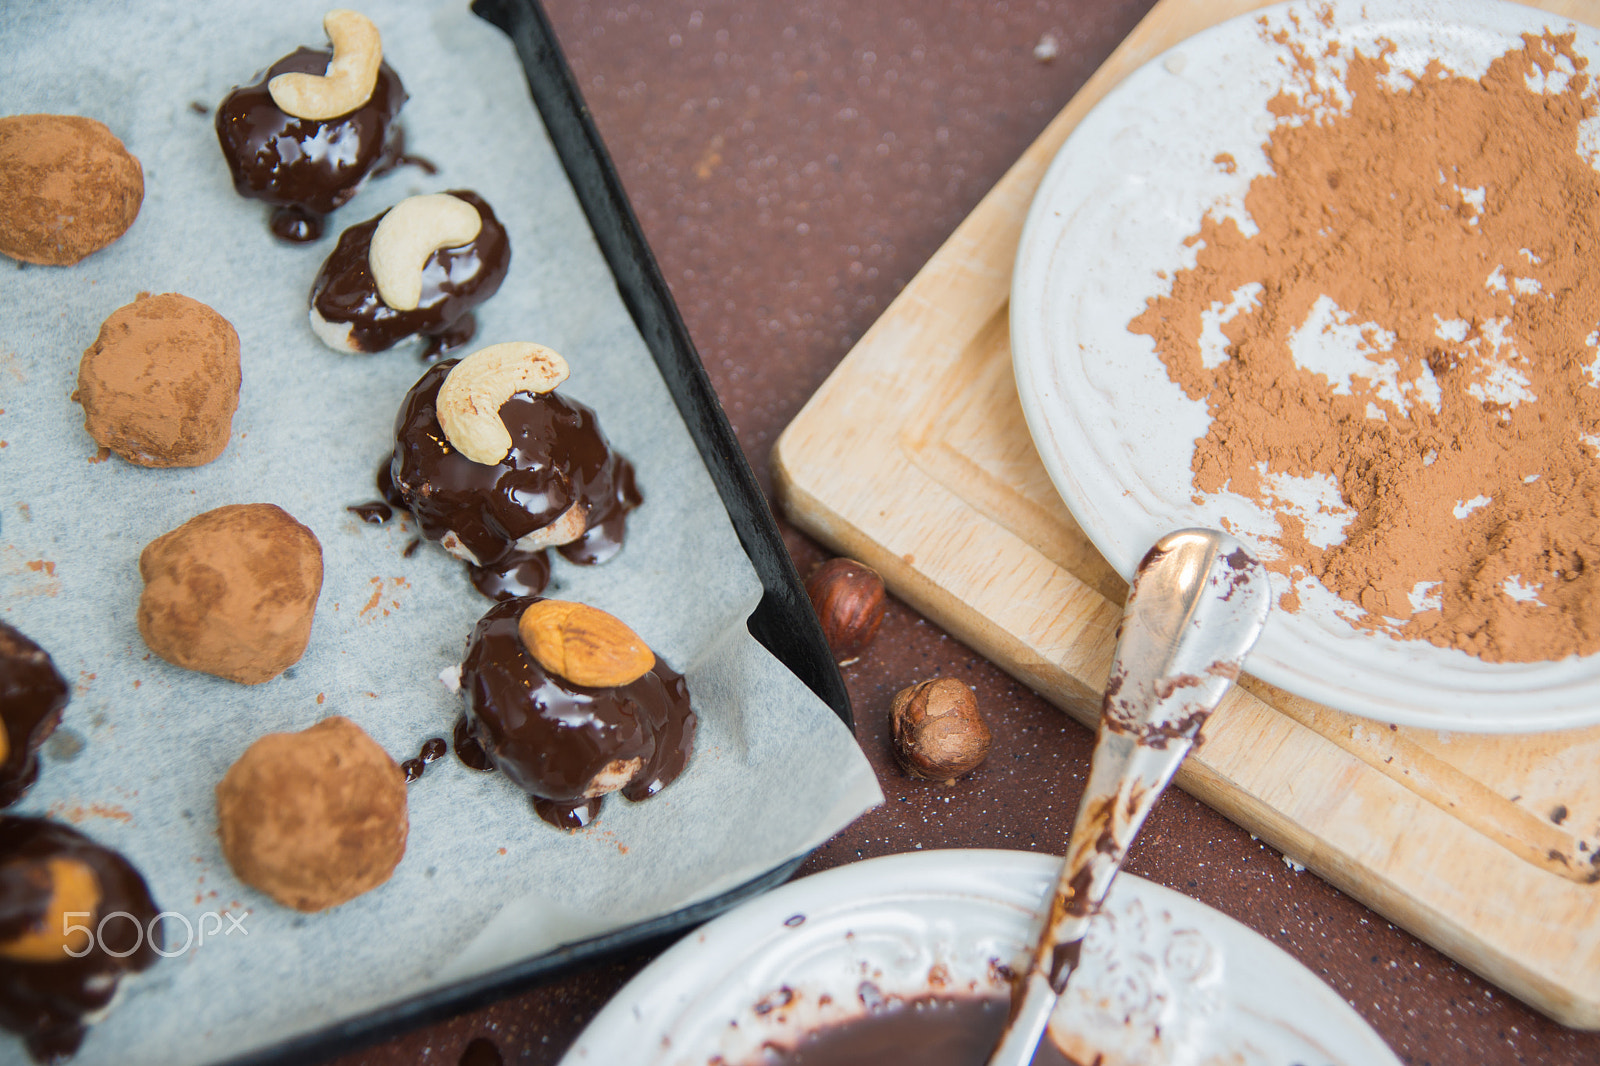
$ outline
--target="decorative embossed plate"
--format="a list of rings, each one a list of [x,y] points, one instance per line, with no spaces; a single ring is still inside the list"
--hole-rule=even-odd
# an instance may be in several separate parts
[[[952,850],[903,854],[856,863],[802,879],[758,898],[693,932],[634,978],[596,1017],[562,1061],[562,1066],[625,1063],[653,1066],[704,1066],[718,1057],[729,1066],[758,1060],[764,1045],[788,1046],[810,1029],[862,1016],[869,1002],[942,993],[1000,997],[1008,992],[1003,969],[1024,967],[1061,860],[1047,855],[997,850]],[[1074,1060],[1116,1066],[1399,1066],[1391,1052],[1342,999],[1290,956],[1247,928],[1191,899],[1128,874],[1121,875],[1085,946],[1082,965],[1052,1020],[1052,1037]]]
[[[1270,169],[1262,146],[1274,125],[1266,103],[1291,80],[1288,51],[1264,37],[1258,18],[1280,29],[1297,13],[1296,36],[1315,35],[1312,55],[1374,53],[1392,42],[1392,68],[1418,72],[1434,57],[1458,74],[1480,77],[1494,58],[1521,45],[1520,33],[1575,32],[1578,53],[1600,59],[1600,32],[1515,3],[1468,0],[1335,0],[1331,3],[1278,5],[1218,25],[1183,42],[1135,72],[1103,98],[1066,141],[1038,190],[1020,242],[1011,299],[1011,340],[1018,387],[1028,425],[1045,467],[1082,528],[1117,571],[1128,577],[1150,544],[1173,528],[1224,523],[1272,557],[1276,548],[1258,538],[1276,532],[1276,517],[1232,492],[1195,497],[1189,472],[1196,439],[1205,436],[1210,419],[1203,401],[1190,401],[1164,371],[1149,337],[1131,334],[1126,325],[1169,285],[1162,274],[1193,263],[1194,251],[1183,244],[1206,212],[1243,217],[1243,198],[1252,178]],[[1339,709],[1398,724],[1462,731],[1533,732],[1600,723],[1600,655],[1537,663],[1490,664],[1460,651],[1355,628],[1342,616],[1358,610],[1310,579],[1300,581],[1299,613],[1275,612],[1248,662],[1249,672],[1286,690]],[[1231,174],[1214,161],[1225,151],[1236,160]],[[1273,575],[1280,594],[1287,580]]]

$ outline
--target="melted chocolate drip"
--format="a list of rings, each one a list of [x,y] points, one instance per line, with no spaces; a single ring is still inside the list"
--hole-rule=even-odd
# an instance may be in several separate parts
[[[402,551],[402,557],[408,559],[413,557],[422,544],[422,538],[418,537],[413,537],[407,543]]]
[[[486,597],[495,600],[506,600],[540,595],[548,584],[552,567],[546,551],[539,551],[518,559],[511,568],[504,572],[468,563],[469,579],[475,588]]]
[[[497,291],[507,272],[511,253],[506,233],[487,203],[470,191],[450,189],[449,193],[476,208],[483,224],[477,237],[466,245],[434,251],[423,264],[420,302],[413,311],[399,311],[385,304],[380,297],[369,264],[370,243],[383,214],[346,229],[315,279],[310,296],[312,310],[329,323],[350,325],[350,339],[361,352],[380,352],[415,334],[430,337],[439,351],[465,344],[476,331],[469,313]]]
[[[350,506],[345,509],[358,516],[365,524],[382,525],[388,522],[393,516],[393,509],[386,501],[378,500]]]
[[[56,669],[47,653],[15,628],[0,621],[0,728],[6,731],[8,754],[0,763],[0,807],[8,806],[22,796],[38,777],[38,749],[53,732],[70,697],[69,685]]]
[[[392,476],[393,456],[385,457],[377,469],[375,482],[381,498],[393,507],[402,510],[409,510],[409,504],[394,483]]]
[[[548,582],[550,565],[545,551],[519,549],[517,540],[553,522],[575,502],[587,508],[587,531],[576,541],[557,550],[575,563],[589,565],[610,559],[623,545],[627,513],[642,502],[630,462],[611,450],[591,408],[555,394],[518,393],[503,403],[499,412],[513,439],[507,458],[492,466],[472,462],[450,447],[434,410],[437,392],[456,362],[444,361],[427,370],[405,398],[396,421],[396,447],[389,466],[379,470],[379,489],[386,499],[412,511],[425,538],[438,541],[451,531],[480,562],[469,567],[474,586],[492,599],[506,599],[539,594]]]
[[[299,242],[314,240],[322,233],[322,217],[347,202],[371,174],[393,165],[400,157],[404,144],[394,121],[407,97],[398,77],[386,62],[381,65],[371,98],[354,112],[326,121],[299,119],[284,112],[272,101],[267,83],[280,73],[297,72],[324,75],[332,52],[301,48],[271,66],[250,85],[234,89],[219,105],[215,122],[217,136],[239,194],[282,209],[273,213],[271,230],[282,239]]]
[[[927,997],[908,1002],[889,997],[868,1005],[868,1013],[857,1019],[808,1033],[793,1050],[769,1045],[762,1050],[761,1066],[983,1066],[999,1039],[1007,1018],[1007,1000],[948,997]],[[1034,1066],[1072,1066],[1047,1038],[1033,1059]]]
[[[325,220],[323,216],[309,213],[298,206],[276,207],[269,216],[269,230],[279,239],[293,243],[309,243],[320,239],[325,230]]]
[[[76,860],[92,870],[101,895],[90,925],[100,927],[99,917],[121,911],[134,918],[107,922],[80,959],[64,954],[61,961],[37,962],[0,958],[0,1026],[20,1034],[34,1058],[42,1062],[60,1061],[76,1051],[86,1032],[85,1016],[108,1006],[124,973],[143,971],[155,962],[162,944],[161,925],[153,922],[158,910],[141,875],[123,857],[67,827],[39,819],[0,815],[0,945],[15,940],[47,916],[50,898],[49,878],[40,876],[41,864],[52,858]],[[75,934],[68,946],[80,950],[83,934]],[[135,941],[134,921],[144,930],[144,938]],[[122,959],[110,953],[128,953]]]
[[[468,1043],[460,1056],[459,1066],[503,1066],[503,1059],[497,1046],[487,1038],[478,1037]]]
[[[470,735],[499,769],[533,798],[540,817],[564,828],[577,828],[593,817],[599,800],[586,795],[596,777],[612,763],[640,759],[638,768],[620,792],[634,802],[655,794],[682,774],[691,753],[696,722],[683,678],[657,658],[652,669],[636,681],[614,688],[588,688],[547,673],[524,649],[516,623],[533,598],[499,602],[479,621],[469,639],[462,670],[461,691],[467,703],[467,727],[457,726],[457,752],[466,761],[461,740]]]
[[[446,742],[443,738],[435,737],[424,742],[417,757],[404,761],[400,765],[408,784],[420,778],[423,774],[427,766],[444,755],[448,749]]]
[[[464,711],[458,718],[453,729],[454,748],[460,762],[472,769],[482,772],[493,772],[497,769],[483,748],[472,734],[472,724]]]
[[[438,166],[425,157],[411,154],[404,154],[399,159],[396,166],[415,166],[429,176],[434,176],[438,174],[439,170]]]
[[[428,337],[428,342],[419,356],[422,362],[431,364],[470,342],[476,333],[476,320],[474,315],[469,313],[462,316],[445,328],[443,332]]]
[[[530,795],[530,802],[536,814],[547,823],[560,829],[573,830],[581,829],[592,823],[598,815],[603,802],[599,797],[573,802],[557,801]]]

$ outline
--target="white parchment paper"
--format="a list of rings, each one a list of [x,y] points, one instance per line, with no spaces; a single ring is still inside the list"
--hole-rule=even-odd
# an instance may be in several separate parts
[[[458,1],[363,3],[411,97],[402,114],[410,150],[440,165],[437,177],[410,166],[371,182],[311,246],[288,246],[269,236],[266,206],[235,196],[208,115],[227,91],[301,44],[322,46],[321,2],[254,0],[224,5],[161,0],[117,5],[16,0],[0,8],[0,113],[69,112],[103,120],[143,163],[147,194],[138,220],[118,243],[71,268],[0,267],[0,616],[42,644],[76,688],[61,729],[47,746],[40,782],[13,811],[61,818],[128,856],[144,873],[159,904],[208,935],[132,982],[111,1016],[91,1032],[77,1061],[175,1064],[216,1060],[302,1034],[406,996],[718,894],[825,840],[882,797],[854,740],[831,712],[749,636],[744,623],[761,592],[713,487],[614,285],[537,115],[510,42]],[[399,761],[415,755],[423,739],[447,735],[460,703],[438,680],[489,603],[470,588],[461,565],[430,543],[404,559],[412,522],[366,527],[344,508],[369,499],[400,399],[424,368],[411,350],[344,356],[320,346],[306,324],[308,286],[341,230],[411,194],[465,187],[484,195],[509,231],[513,261],[503,289],[479,311],[479,344],[534,339],[565,354],[573,369],[564,393],[594,406],[612,443],[634,460],[646,503],[630,517],[626,549],[601,568],[557,563],[551,591],[617,612],[688,678],[701,726],[689,771],[656,798],[637,805],[612,797],[594,827],[571,835],[547,827],[502,776],[473,773],[448,756],[411,787],[407,854],[390,883],[346,905],[309,917],[282,907],[235,879],[217,847],[213,785],[261,733],[301,729],[335,712],[356,720]],[[148,653],[135,626],[139,551],[153,538],[211,507],[258,500],[282,506],[320,537],[326,575],[307,656],[282,677],[252,688],[177,669]],[[227,316],[241,335],[244,384],[228,450],[208,467],[150,471],[96,455],[71,395],[80,358],[106,316],[142,291],[186,293]],[[217,933],[207,913],[242,915],[246,932]],[[26,1059],[19,1041],[0,1033],[0,1062]],[[168,920],[169,948],[182,945],[183,923]]]

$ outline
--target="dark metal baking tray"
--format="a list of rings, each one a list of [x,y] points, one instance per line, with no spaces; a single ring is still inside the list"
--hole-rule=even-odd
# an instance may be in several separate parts
[[[545,14],[537,0],[473,0],[472,11],[507,34],[519,54],[534,101],[627,308],[646,343],[715,484],[742,545],[763,585],[763,596],[746,623],[752,635],[852,728],[854,721],[845,687],[771,512],[721,406]],[[474,979],[405,999],[325,1029],[228,1061],[230,1066],[300,1063],[332,1057],[495,1001],[622,952],[661,945],[730,908],[787,880],[806,858],[803,854],[719,896],[662,916],[534,956]]]

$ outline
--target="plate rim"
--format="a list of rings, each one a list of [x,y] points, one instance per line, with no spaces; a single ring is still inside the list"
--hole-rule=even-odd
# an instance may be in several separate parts
[[[1073,451],[1058,442],[1057,429],[1078,429],[1068,408],[1052,413],[1048,403],[1057,393],[1047,375],[1051,366],[1046,311],[1050,262],[1068,228],[1053,219],[1082,200],[1064,195],[1065,177],[1085,143],[1084,131],[1096,114],[1117,106],[1128,86],[1179,52],[1212,37],[1230,37],[1243,30],[1253,35],[1256,21],[1291,9],[1306,10],[1304,0],[1288,0],[1246,12],[1209,26],[1147,60],[1110,89],[1078,122],[1051,160],[1028,208],[1015,256],[1008,311],[1013,372],[1029,436],[1052,484],[1088,539],[1122,576],[1130,577],[1144,549],[1122,544],[1098,505],[1073,472],[1073,465],[1094,453]],[[1404,700],[1375,691],[1356,692],[1297,664],[1307,658],[1301,641],[1282,631],[1270,623],[1247,664],[1247,672],[1275,686],[1328,707],[1389,724],[1483,734],[1518,734],[1579,728],[1600,723],[1600,680],[1554,686],[1541,707],[1505,713],[1495,706],[1518,695],[1416,685]],[[1506,0],[1461,0],[1459,22],[1479,25],[1483,11],[1522,19],[1523,23],[1564,24],[1597,34],[1597,28]],[[1438,8],[1432,0],[1382,0],[1380,13],[1368,21],[1417,18],[1419,8]],[[1569,659],[1529,664],[1488,664],[1472,658],[1471,664],[1510,679],[1514,672],[1583,660]],[[1170,530],[1195,524],[1191,516],[1168,519]],[[1359,673],[1359,664],[1346,663],[1348,674]],[[1416,699],[1420,694],[1431,698],[1431,704]]]
[[[650,998],[680,974],[726,976],[735,967],[706,965],[707,953],[726,952],[737,966],[763,939],[755,933],[782,922],[785,915],[816,911],[818,901],[849,898],[858,911],[878,898],[886,908],[906,894],[971,895],[985,883],[1000,889],[1008,877],[1037,877],[1050,885],[1063,859],[1051,854],[1010,849],[953,848],[903,852],[847,863],[796,880],[734,908],[677,942],[628,981],[591,1020],[557,1066],[575,1066],[614,1061],[615,1052],[657,1045],[662,1034],[650,1020],[665,1008],[647,1009]],[[1373,1066],[1399,1066],[1399,1059],[1370,1025],[1342,996],[1293,955],[1244,923],[1194,898],[1126,871],[1119,876],[1111,891],[1167,908],[1174,916],[1215,932],[1217,943],[1244,946],[1256,959],[1269,958],[1303,987],[1302,1006],[1348,1022],[1343,1032],[1363,1058],[1354,1060]],[[701,985],[693,985],[676,993],[673,1019],[681,1019],[694,1008]],[[1040,919],[1043,897],[1027,917],[1031,923]],[[1008,908],[1014,902],[994,896],[991,900]]]

